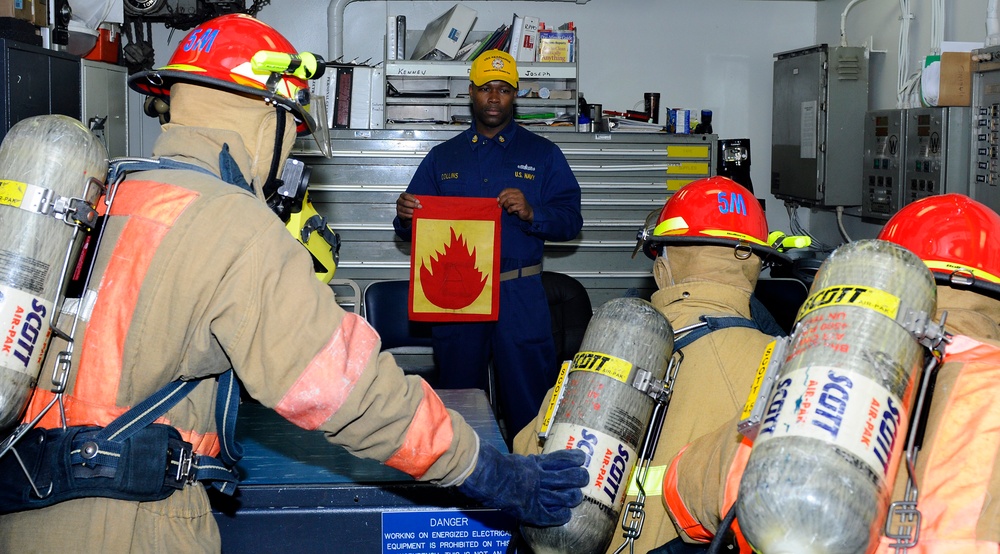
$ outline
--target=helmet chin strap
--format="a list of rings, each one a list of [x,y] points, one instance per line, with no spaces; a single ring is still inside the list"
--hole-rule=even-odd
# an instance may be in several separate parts
[[[282,143],[286,125],[285,108],[276,105],[276,125],[274,151],[269,169],[267,178],[261,190],[265,199],[269,199],[276,193],[280,183],[278,179],[279,158],[282,151]]]

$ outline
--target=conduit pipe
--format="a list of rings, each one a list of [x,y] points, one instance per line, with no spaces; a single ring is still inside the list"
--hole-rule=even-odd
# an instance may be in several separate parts
[[[356,1],[369,1],[367,0],[331,0],[327,10],[328,24],[328,36],[329,60],[336,60],[343,55],[344,12],[347,6]],[[589,0],[534,0],[537,1],[555,1],[574,2],[578,4],[584,4],[589,2]],[[508,1],[506,0],[494,0],[497,1]]]
[[[987,35],[986,46],[994,46],[1000,44],[1000,15],[998,15],[998,4],[997,0],[989,0],[987,8],[986,25]]]

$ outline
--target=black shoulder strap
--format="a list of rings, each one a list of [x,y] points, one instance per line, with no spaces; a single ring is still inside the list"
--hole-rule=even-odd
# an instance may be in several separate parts
[[[116,158],[111,160],[108,181],[114,183],[121,174],[139,171],[145,171],[159,169],[182,169],[196,171],[219,178],[228,183],[253,193],[252,187],[246,180],[235,161],[230,153],[228,144],[224,144],[219,156],[219,162],[221,175],[216,175],[210,171],[194,164],[179,161],[164,157],[158,158]]]
[[[699,339],[717,330],[734,327],[742,327],[758,330],[770,336],[783,337],[787,335],[763,304],[753,296],[750,296],[750,308],[752,320],[738,316],[730,316],[716,317],[702,316],[698,319],[704,324],[691,330],[679,338],[675,339],[673,351],[677,352]]]
[[[749,319],[737,316],[719,317],[700,316],[700,321],[704,324],[684,334],[682,337],[675,339],[673,350],[675,353],[699,339],[717,330],[734,327],[740,327],[758,329],[754,321]]]
[[[788,335],[764,304],[755,296],[751,294],[750,301],[750,310],[752,319],[760,330],[766,334],[777,337],[783,337]]]
[[[84,460],[82,448],[74,448],[71,457],[72,463],[81,465],[86,464],[115,468],[122,457],[126,440],[151,424],[191,392],[200,381],[196,380],[187,381],[177,380],[166,385],[142,402],[134,406],[98,432],[94,437],[88,439],[98,446],[96,455]],[[185,470],[190,472],[191,479],[208,482],[223,493],[231,495],[236,489],[238,474],[233,467],[242,456],[242,447],[235,442],[235,427],[240,394],[238,382],[231,369],[219,377],[216,407],[216,420],[221,449],[221,461],[209,456],[196,456]]]

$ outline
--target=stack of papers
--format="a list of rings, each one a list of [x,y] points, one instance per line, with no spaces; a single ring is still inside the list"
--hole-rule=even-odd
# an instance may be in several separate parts
[[[527,114],[525,115],[516,115],[515,120],[521,125],[548,125],[552,126],[569,125],[574,125],[574,119],[572,115],[568,114]]]
[[[626,118],[610,117],[608,119],[610,131],[629,132],[665,132],[666,129],[664,125],[646,122]]]

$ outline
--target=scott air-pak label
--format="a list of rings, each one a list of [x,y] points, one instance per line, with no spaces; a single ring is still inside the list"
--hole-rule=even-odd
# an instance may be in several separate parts
[[[27,374],[36,378],[44,356],[50,333],[49,318],[52,307],[51,303],[43,299],[10,287],[0,285],[0,323],[3,327],[3,340],[0,349],[0,367]]]
[[[856,285],[838,285],[824,288],[810,295],[800,308],[796,318],[797,322],[809,313],[818,309],[831,306],[854,306],[866,308],[875,311],[895,320],[900,306],[900,299],[888,292],[871,287]]]
[[[908,416],[901,399],[874,381],[857,373],[830,366],[813,366],[794,370],[779,380],[775,387],[755,442],[755,447],[768,440],[791,436],[811,438],[831,444],[856,456],[883,482],[896,467],[895,455],[897,443],[901,440],[900,431],[906,429]]]
[[[579,352],[574,356],[571,371],[589,371],[603,375],[624,383],[628,383],[628,380],[633,367],[632,363],[621,358],[598,352]]]
[[[636,452],[628,445],[609,435],[590,427],[567,423],[557,423],[552,426],[548,440],[549,444],[568,449],[576,448],[581,450],[588,456],[583,466],[590,475],[590,482],[583,490],[584,495],[613,510],[617,510],[621,505],[628,487],[628,482],[632,468],[636,459]]]

